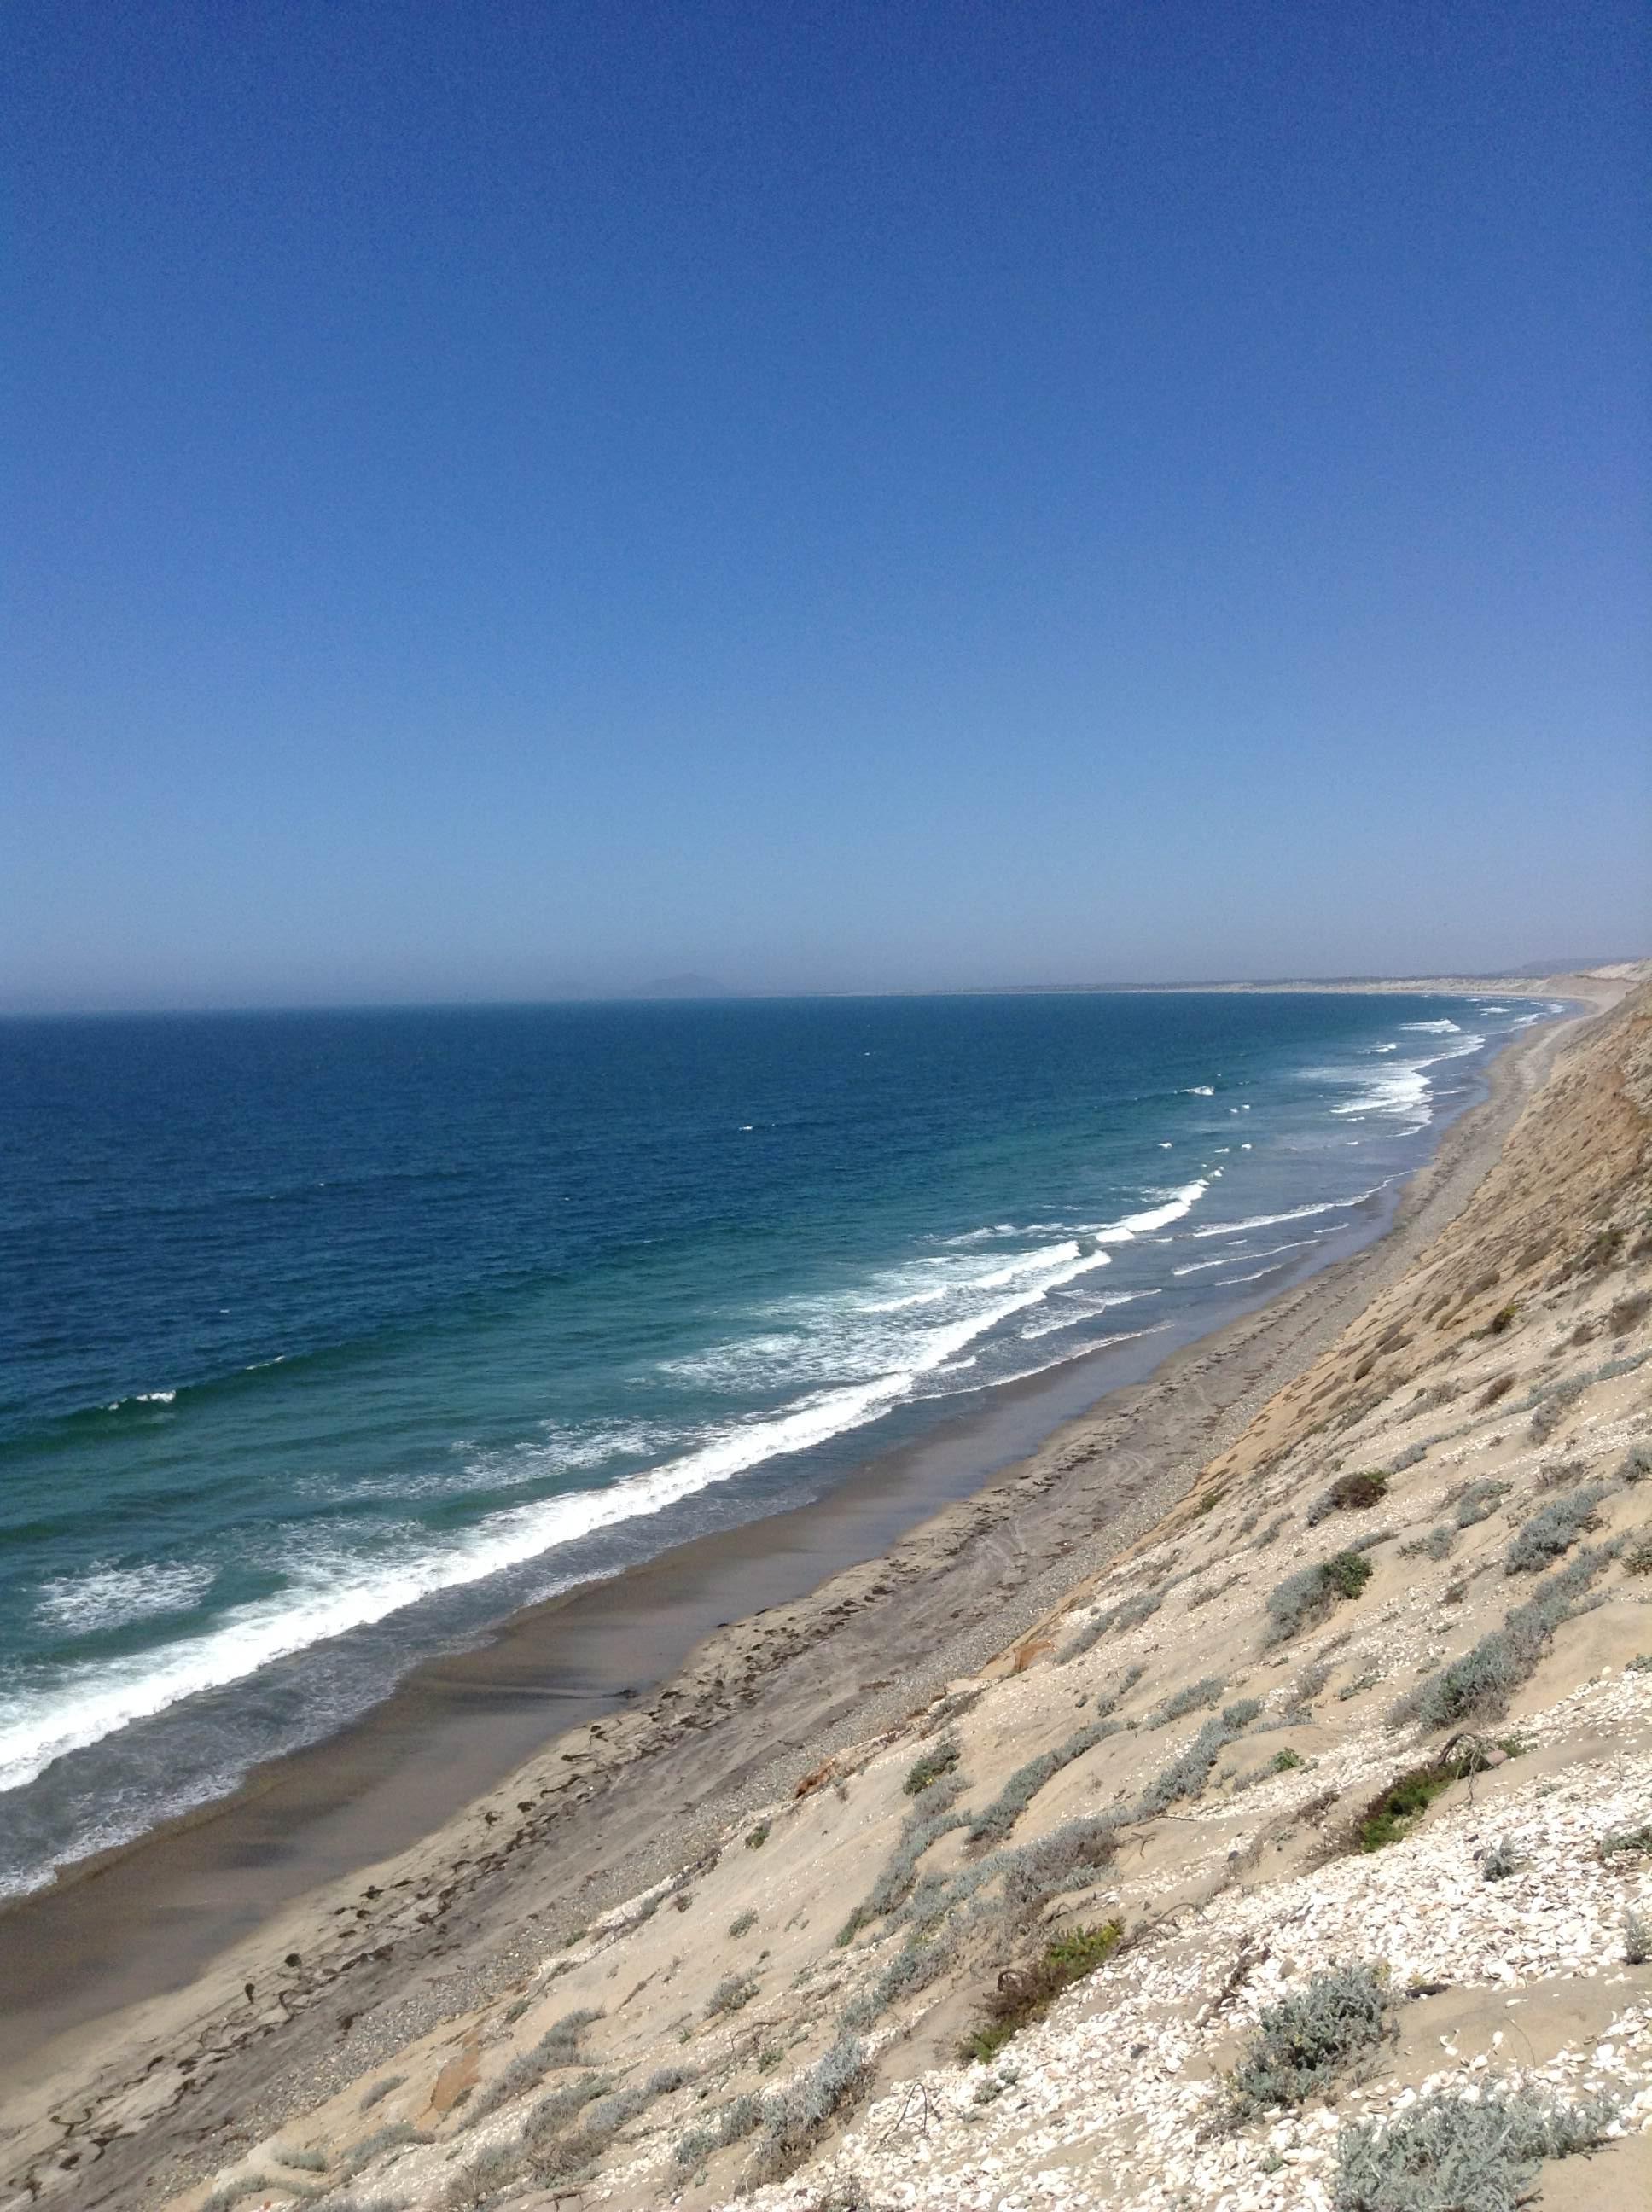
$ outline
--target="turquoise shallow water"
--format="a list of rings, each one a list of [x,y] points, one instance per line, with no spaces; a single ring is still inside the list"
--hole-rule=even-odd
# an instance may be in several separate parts
[[[1216,1322],[1360,1235],[1528,1008],[1503,1002],[1317,996],[1079,995],[408,1011],[6,1023],[0,1043],[0,1888],[32,1887],[58,1864],[232,1787],[255,1759],[322,1736],[364,1709],[419,1656],[471,1638],[514,1608],[695,1533],[799,1499],[974,1393],[1130,1334]]]

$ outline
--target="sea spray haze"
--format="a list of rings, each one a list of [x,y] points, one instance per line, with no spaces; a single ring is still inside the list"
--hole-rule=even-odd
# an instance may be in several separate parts
[[[365,1708],[417,1656],[474,1636],[517,1607],[709,1527],[776,1510],[975,1393],[1142,1331],[1185,1336],[1369,1235],[1441,1118],[1470,1097],[1487,1052],[1534,1012],[1493,1000],[1278,996],[1078,995],[525,1008],[26,1022],[0,1025],[3,1346],[0,1347],[0,1882],[11,1890],[232,1785],[255,1759],[323,1735]]]

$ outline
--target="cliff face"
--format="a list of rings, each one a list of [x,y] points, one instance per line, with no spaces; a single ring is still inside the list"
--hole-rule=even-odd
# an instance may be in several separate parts
[[[806,1774],[694,1863],[557,1945],[525,1920],[518,1982],[411,2041],[383,2035],[369,2067],[341,2059],[321,2094],[177,2201],[258,2204],[524,2205],[877,2207],[1499,2207],[1543,2185],[1553,2203],[1643,2204],[1652,2187],[1652,987],[1566,1048],[1471,1202],[1412,1266],[1187,1485],[1185,1503],[1148,1539],[991,1664],[905,1722]]]

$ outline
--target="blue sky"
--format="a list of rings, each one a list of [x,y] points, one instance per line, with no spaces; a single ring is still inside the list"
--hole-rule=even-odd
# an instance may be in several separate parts
[[[3,111],[13,227],[0,1003],[15,1008],[517,996],[627,988],[686,969],[761,990],[1415,969],[1652,949],[1646,311],[1637,100],[1647,58],[1630,4],[904,0],[602,4],[21,4]]]

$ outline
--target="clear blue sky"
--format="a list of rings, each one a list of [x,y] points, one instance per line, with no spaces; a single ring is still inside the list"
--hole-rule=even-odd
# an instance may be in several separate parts
[[[0,1003],[15,1008],[549,995],[694,970],[760,990],[1424,969],[1652,949],[1648,351],[1639,114],[1647,63],[1632,0],[268,0],[21,1],[8,10],[3,132],[13,207]]]

